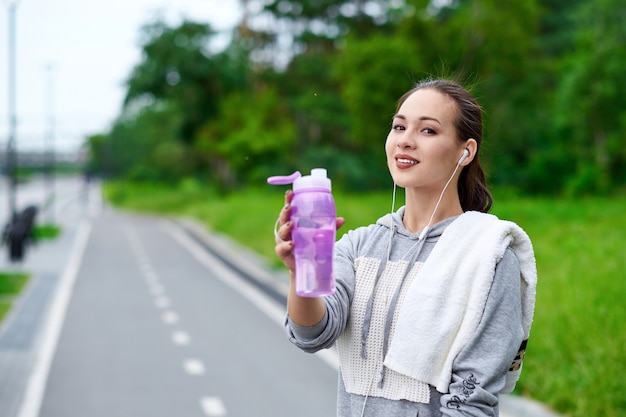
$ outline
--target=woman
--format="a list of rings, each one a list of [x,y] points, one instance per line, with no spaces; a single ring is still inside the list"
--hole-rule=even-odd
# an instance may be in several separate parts
[[[280,213],[275,252],[290,270],[292,281],[288,302],[287,333],[295,345],[309,353],[336,345],[339,355],[338,416],[498,416],[498,393],[511,391],[519,375],[534,308],[536,273],[532,246],[526,234],[515,224],[488,214],[492,201],[478,157],[482,136],[482,110],[473,97],[458,84],[445,80],[426,80],[400,98],[385,145],[388,166],[395,185],[405,188],[406,205],[384,216],[374,224],[348,232],[336,243],[334,267],[336,290],[333,295],[322,298],[301,298],[294,291],[295,264],[292,253],[290,213],[291,191],[286,194],[286,204]],[[345,221],[338,218],[337,227]]]

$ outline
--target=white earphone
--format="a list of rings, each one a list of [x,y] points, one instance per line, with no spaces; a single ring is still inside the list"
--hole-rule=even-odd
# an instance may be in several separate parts
[[[469,156],[469,153],[468,149],[464,149],[463,153],[459,160],[458,159],[457,165],[460,165],[464,160],[465,159]]]

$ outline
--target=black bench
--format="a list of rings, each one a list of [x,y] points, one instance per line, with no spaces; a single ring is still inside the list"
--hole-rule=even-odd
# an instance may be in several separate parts
[[[36,215],[38,210],[36,206],[28,206],[22,211],[14,215],[10,221],[5,227],[3,235],[3,242],[8,245],[9,255],[9,259],[14,262],[23,260],[26,245],[35,240],[34,231],[34,227]]]

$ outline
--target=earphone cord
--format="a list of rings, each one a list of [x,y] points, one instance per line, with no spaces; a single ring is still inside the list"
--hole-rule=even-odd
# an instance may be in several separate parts
[[[370,320],[373,304],[373,293],[375,290],[379,279],[386,267],[386,262],[381,262],[368,303],[363,324],[361,341],[362,345],[362,351],[361,355],[365,358],[365,345],[369,331]],[[385,332],[383,352],[385,352],[391,326],[391,322],[402,284],[402,283],[411,269],[411,264],[417,258],[419,251],[415,254],[415,258],[410,260],[407,265],[405,273],[392,299],[393,301],[388,312],[385,327]],[[399,260],[403,259],[426,237],[440,203],[447,188],[458,170],[461,161],[458,162],[451,176],[445,185],[441,193],[429,220],[428,224],[421,233],[417,241]],[[393,234],[393,217],[390,215],[390,226],[389,241],[387,249],[387,261],[389,261]],[[361,417],[364,416],[366,406],[374,380],[373,376],[364,399],[361,412]],[[396,183],[394,182],[391,211],[392,216],[395,209],[396,187]],[[384,368],[383,366],[380,385],[384,376]]]
[[[423,238],[432,224],[433,219],[435,215],[440,203],[447,188],[457,172],[460,165],[460,163],[457,163],[453,172],[449,179],[445,185],[441,193],[433,211],[429,220],[429,222],[420,235],[420,240]]]
[[[391,243],[393,235],[393,229],[394,225],[393,222],[393,218],[394,217],[390,216],[390,227],[389,240],[387,248],[387,261],[389,260],[390,256],[391,247]],[[393,215],[395,209],[396,191],[396,183],[394,182],[392,198],[391,213]]]
[[[428,222],[427,226],[422,230],[418,239],[418,242],[424,239],[429,231],[429,229],[432,224],[435,215],[442,200],[444,194],[455,175],[461,163],[457,163],[454,170],[452,174],[444,186],[443,190],[440,194],[437,202]],[[390,217],[390,226],[389,240],[387,248],[387,262],[390,259],[391,245],[393,234],[393,230],[394,226],[392,217]],[[396,183],[394,183],[392,198],[391,214],[393,214],[395,209],[396,191]],[[417,245],[417,241],[401,258],[402,259]]]

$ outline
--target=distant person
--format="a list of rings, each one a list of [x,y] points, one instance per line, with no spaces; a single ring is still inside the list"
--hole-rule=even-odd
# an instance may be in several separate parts
[[[394,183],[394,202],[396,185],[405,189],[406,205],[379,218],[376,223],[347,232],[336,244],[333,264],[336,287],[334,294],[321,298],[301,298],[294,291],[295,266],[290,222],[292,191],[286,193],[286,206],[280,211],[275,251],[289,269],[292,283],[288,299],[288,315],[285,326],[290,341],[307,353],[336,346],[340,361],[337,409],[338,417],[445,416],[498,416],[498,394],[510,392],[518,379],[533,316],[537,275],[532,245],[526,233],[517,225],[488,214],[493,202],[478,157],[482,139],[482,109],[469,92],[455,82],[436,79],[423,81],[400,98],[385,145],[388,167]],[[341,227],[345,220],[338,217],[337,226]]]

